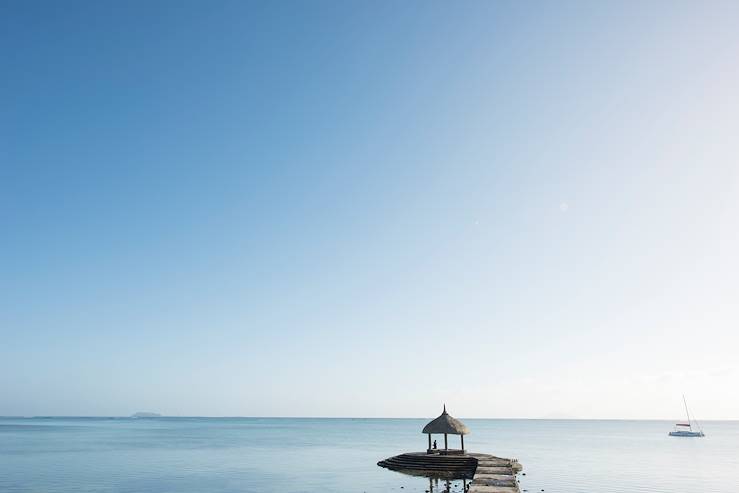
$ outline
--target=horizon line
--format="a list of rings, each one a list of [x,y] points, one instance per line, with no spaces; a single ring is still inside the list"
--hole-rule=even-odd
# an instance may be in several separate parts
[[[34,415],[30,416],[20,415],[0,415],[0,419],[52,419],[56,418],[117,419],[157,419],[161,418],[200,419],[323,419],[327,420],[331,419],[340,420],[352,419],[357,420],[410,420],[431,419],[427,417],[385,417],[339,416],[248,416],[226,415],[162,415],[156,416],[144,416],[138,417],[131,415]],[[596,418],[568,417],[563,418],[557,417],[536,417],[532,418],[524,417],[460,417],[460,419],[473,420],[516,420],[539,421],[664,421],[673,422],[676,418]],[[700,422],[712,422],[739,421],[739,418],[712,418],[696,420]]]

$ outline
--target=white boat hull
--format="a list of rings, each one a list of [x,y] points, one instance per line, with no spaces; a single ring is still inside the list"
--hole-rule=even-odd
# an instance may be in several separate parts
[[[684,437],[703,437],[705,436],[703,432],[685,431],[671,431],[673,432],[669,432],[669,436]]]

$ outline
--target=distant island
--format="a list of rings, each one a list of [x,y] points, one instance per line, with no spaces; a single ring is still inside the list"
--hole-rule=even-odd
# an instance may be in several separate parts
[[[137,412],[131,415],[132,418],[146,418],[161,417],[161,414],[156,413],[152,412]]]

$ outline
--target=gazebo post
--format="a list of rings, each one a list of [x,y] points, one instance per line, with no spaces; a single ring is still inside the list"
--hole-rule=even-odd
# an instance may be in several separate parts
[[[431,433],[428,433],[428,448],[429,454],[432,448],[431,437]]]
[[[445,450],[448,450],[447,439],[447,433],[444,433],[444,438]]]
[[[464,453],[464,435],[460,435],[461,441],[461,448]]]

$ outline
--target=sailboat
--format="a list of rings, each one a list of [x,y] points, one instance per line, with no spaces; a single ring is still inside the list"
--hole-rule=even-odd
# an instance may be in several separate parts
[[[669,432],[669,436],[686,437],[703,437],[705,436],[700,426],[696,420],[691,421],[690,416],[685,398],[683,394],[683,399],[686,413],[687,417],[687,422],[679,422],[675,424],[675,428],[673,431]],[[699,431],[693,431],[693,424],[694,422],[698,430]]]

